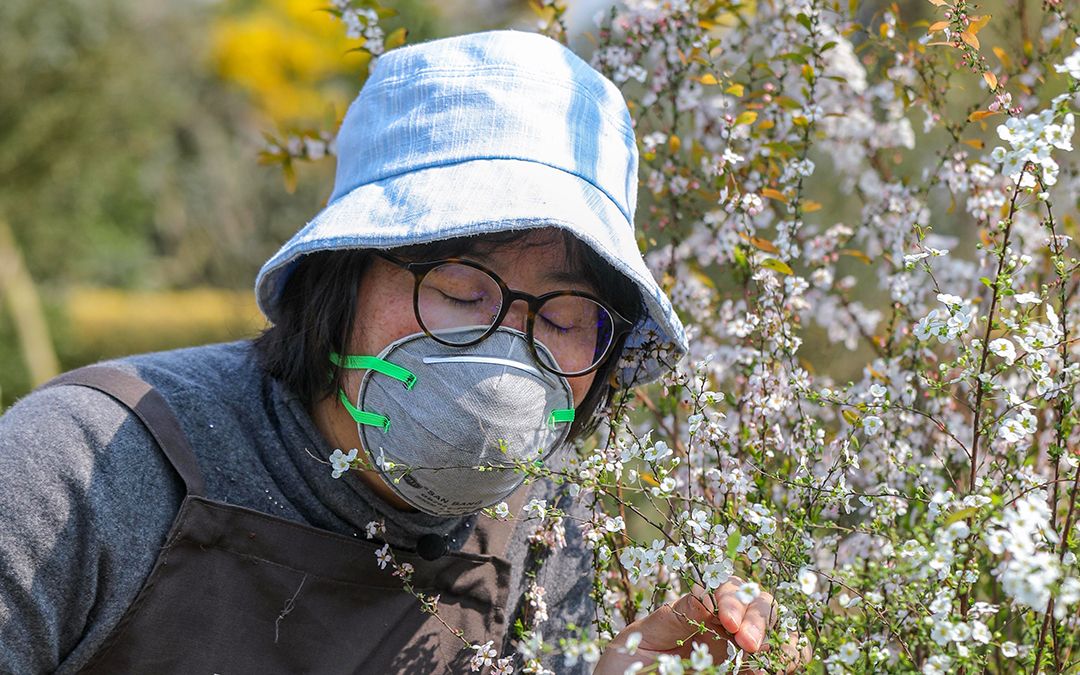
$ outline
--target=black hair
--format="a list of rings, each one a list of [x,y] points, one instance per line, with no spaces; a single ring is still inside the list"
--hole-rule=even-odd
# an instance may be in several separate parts
[[[285,384],[309,410],[315,403],[335,394],[343,382],[344,370],[330,363],[330,353],[347,353],[356,318],[355,311],[360,286],[371,259],[371,250],[348,249],[310,253],[300,259],[286,282],[278,303],[278,320],[253,341],[263,370]],[[635,325],[645,312],[635,284],[605,261],[590,247],[565,230],[557,229],[563,243],[568,269],[581,275],[582,281],[617,312]],[[500,232],[445,240],[393,249],[394,254],[410,260],[430,260],[488,253],[509,246],[542,246],[546,240],[536,236],[538,230]],[[574,440],[594,431],[598,422],[597,411],[608,405],[616,390],[615,373],[626,339],[621,336],[607,359],[596,372],[592,385],[576,411],[569,438]]]

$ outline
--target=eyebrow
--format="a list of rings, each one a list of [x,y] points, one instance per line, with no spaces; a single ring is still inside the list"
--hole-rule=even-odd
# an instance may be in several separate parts
[[[557,284],[577,284],[585,286],[591,290],[591,285],[584,281],[584,275],[580,273],[563,270],[550,270],[544,274],[543,280]]]

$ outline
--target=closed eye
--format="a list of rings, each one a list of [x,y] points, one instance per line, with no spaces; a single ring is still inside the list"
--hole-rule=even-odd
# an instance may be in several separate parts
[[[463,305],[474,305],[481,302],[481,298],[467,299],[458,298],[440,291],[437,292],[448,302],[452,304]]]
[[[546,317],[540,315],[541,320],[548,326],[561,334],[564,334],[570,331],[572,327],[564,327],[552,321]]]

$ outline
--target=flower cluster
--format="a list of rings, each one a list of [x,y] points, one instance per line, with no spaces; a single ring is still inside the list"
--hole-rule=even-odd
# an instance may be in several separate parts
[[[1007,150],[1001,146],[996,147],[991,155],[993,161],[1002,163],[1002,172],[1023,187],[1036,187],[1036,176],[1025,173],[1025,167],[1030,164],[1041,169],[1041,183],[1047,187],[1056,184],[1060,167],[1051,155],[1054,149],[1073,151],[1071,140],[1075,132],[1075,118],[1073,113],[1066,113],[1060,120],[1056,110],[1052,108],[1024,117],[1011,117],[1003,124],[997,127],[997,135],[1011,147]]]
[[[374,56],[380,55],[384,50],[384,34],[378,22],[380,17],[374,8],[363,6],[355,6],[354,0],[333,0],[333,6],[340,14],[340,18],[345,25],[347,37],[351,39],[363,39],[363,48]]]
[[[687,592],[736,588],[739,601],[750,603],[767,591],[776,598],[772,643],[789,639],[812,648],[818,666],[832,673],[1062,672],[1080,657],[1080,499],[1080,412],[1075,402],[1080,375],[1080,253],[1075,245],[1080,168],[1072,143],[1080,88],[1080,30],[1069,4],[1050,0],[1024,18],[1025,31],[985,30],[993,19],[967,0],[930,0],[931,23],[910,24],[892,6],[853,15],[848,3],[628,0],[597,16],[591,63],[621,88],[629,103],[641,154],[639,222],[646,261],[688,328],[692,353],[679,365],[656,337],[619,360],[628,369],[648,353],[673,366],[657,385],[624,390],[604,413],[600,433],[559,467],[522,466],[530,480],[553,480],[592,513],[582,518],[535,498],[514,515],[505,503],[487,510],[489,517],[529,522],[534,550],[583,545],[591,552],[596,621],[579,635],[544,636],[559,609],[534,582],[523,600],[533,621],[517,627],[516,657],[524,673],[545,673],[592,663],[626,626]],[[689,645],[685,653],[646,658],[631,634],[624,647],[644,673],[779,671],[780,650],[757,654]],[[513,666],[484,636],[469,636],[473,668],[505,672]],[[549,29],[561,19],[564,3],[537,3]],[[340,451],[330,458],[336,476],[357,465]],[[395,570],[390,551],[380,549],[379,563]]]

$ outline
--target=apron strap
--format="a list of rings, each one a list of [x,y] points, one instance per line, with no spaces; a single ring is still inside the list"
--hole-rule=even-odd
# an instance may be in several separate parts
[[[115,368],[104,366],[87,366],[64,374],[45,384],[42,388],[63,385],[76,385],[92,388],[110,396],[128,408],[140,419],[164,453],[168,461],[183,480],[188,495],[205,496],[205,483],[194,453],[172,409],[160,393],[144,380]]]
[[[511,513],[515,515],[515,519],[508,521],[500,521],[492,519],[480,514],[476,518],[476,530],[462,549],[463,552],[487,554],[506,558],[510,541],[515,531],[522,526],[517,517],[531,491],[531,486],[522,485],[505,500]]]

